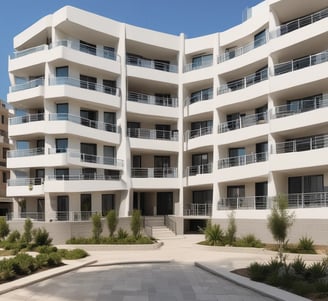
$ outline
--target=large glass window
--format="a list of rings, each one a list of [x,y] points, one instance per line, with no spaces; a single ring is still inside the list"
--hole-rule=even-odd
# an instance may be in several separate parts
[[[103,148],[104,160],[104,164],[108,164],[113,165],[115,164],[116,152],[116,148],[113,146],[104,146]]]
[[[104,57],[106,58],[113,59],[114,61],[115,57],[115,48],[108,46],[104,46]]]
[[[80,77],[80,87],[83,88],[92,90],[96,90],[97,78],[81,74]]]
[[[96,45],[94,44],[89,43],[81,40],[80,43],[80,51],[84,52],[89,54],[96,55]]]
[[[56,67],[56,77],[68,77],[69,75],[69,70],[68,66],[62,66],[60,67]]]
[[[127,126],[128,134],[129,137],[137,137],[139,136],[139,132],[140,124],[139,122],[127,122]]]
[[[56,180],[68,180],[69,178],[69,169],[67,168],[56,168],[55,170],[55,174]]]
[[[68,103],[57,103],[56,106],[57,120],[68,120],[68,117],[69,107]]]
[[[111,210],[115,210],[115,195],[113,194],[102,194],[102,216],[106,216],[109,211]]]
[[[212,190],[203,190],[199,191],[193,191],[192,194],[192,203],[197,204],[212,204],[213,192]]]
[[[190,104],[203,100],[213,99],[213,88],[211,87],[197,91],[191,93],[190,102]]]
[[[80,110],[81,124],[89,127],[96,128],[97,126],[98,116],[98,112],[96,111],[88,110],[84,110],[82,109]]]
[[[56,146],[56,153],[65,153],[67,152],[68,144],[68,139],[66,138],[58,138],[55,140]]]
[[[246,162],[246,156],[245,158],[246,152],[244,147],[239,147],[241,148],[229,148],[229,166],[237,166],[244,165]]]
[[[69,219],[69,196],[65,195],[59,195],[61,196],[57,196],[57,219],[60,221],[64,221]]]
[[[211,54],[206,54],[208,55],[204,55],[193,57],[192,60],[192,69],[198,69],[206,66],[210,66],[212,64],[213,60],[213,55]]]
[[[266,30],[264,30],[258,33],[254,36],[254,46],[255,48],[260,46],[266,43]]]
[[[114,80],[108,80],[104,79],[103,82],[104,91],[105,93],[115,95],[116,93],[116,81]]]
[[[84,143],[80,143],[80,146],[81,160],[84,162],[96,163],[97,161],[97,146],[96,144]]]
[[[90,219],[91,215],[92,205],[92,201],[91,194],[81,194],[80,197],[81,218],[82,220],[86,220]]]
[[[114,112],[104,112],[104,119],[105,127],[106,131],[115,132],[116,132],[116,113]]]

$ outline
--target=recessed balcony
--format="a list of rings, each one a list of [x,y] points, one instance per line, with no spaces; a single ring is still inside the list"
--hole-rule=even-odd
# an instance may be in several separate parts
[[[175,167],[166,167],[164,168],[132,168],[131,171],[131,177],[134,178],[177,178],[178,174],[178,169]]]
[[[247,196],[245,197],[234,197],[222,198],[218,201],[217,206],[217,210],[245,210],[268,209],[272,208],[272,200],[266,196]]]
[[[183,211],[183,215],[186,216],[198,216],[211,217],[212,213],[212,204],[204,203],[205,204],[197,203],[191,203],[193,204],[186,205]]]
[[[206,56],[201,56],[194,62],[187,64],[184,67],[184,72],[189,72],[195,70],[197,70],[212,66],[213,64],[213,56],[211,55],[204,55]]]
[[[161,71],[176,73],[178,72],[178,66],[170,63],[169,62],[165,62],[161,60],[156,60],[141,58],[137,56],[129,55],[127,55],[126,62],[127,65],[129,65],[141,67],[145,68],[154,69]]]
[[[267,151],[262,153],[254,153],[241,156],[231,157],[220,159],[218,162],[218,168],[221,169],[233,167],[240,166],[262,162],[264,162],[268,160],[268,155]]]
[[[178,107],[178,100],[177,98],[161,96],[149,95],[141,93],[129,91],[128,94],[128,101],[138,102],[138,103],[154,105],[168,107]]]
[[[207,164],[197,165],[192,166],[188,166],[186,169],[186,175],[188,176],[192,176],[204,174],[212,173],[213,169],[213,164],[211,163]]]

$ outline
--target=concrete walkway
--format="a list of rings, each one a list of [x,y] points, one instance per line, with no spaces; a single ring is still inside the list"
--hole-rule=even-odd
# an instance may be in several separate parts
[[[184,237],[164,240],[162,247],[156,248],[148,246],[133,248],[103,246],[88,251],[90,256],[82,260],[70,262],[67,266],[45,272],[40,273],[0,286],[0,299],[7,300],[48,300],[96,300],[100,301],[107,300],[139,301],[154,300],[231,300],[235,301],[248,300],[286,300],[290,301],[307,300],[284,291],[254,282],[229,272],[231,270],[248,266],[252,262],[266,262],[276,255],[276,253],[260,249],[242,249],[226,247],[210,247],[196,244],[204,239],[203,235],[189,235]],[[308,255],[303,257],[307,262],[321,260],[321,255]],[[296,255],[289,255],[290,259]],[[75,271],[69,273],[70,269]],[[48,278],[58,275],[52,279]]]

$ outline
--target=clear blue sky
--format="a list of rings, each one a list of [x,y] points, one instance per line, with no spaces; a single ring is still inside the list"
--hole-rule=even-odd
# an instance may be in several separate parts
[[[109,18],[122,22],[146,28],[178,35],[182,32],[188,37],[192,37],[219,32],[241,23],[243,10],[247,7],[251,7],[262,1],[260,0],[203,0],[201,1],[191,0],[77,0],[4,0],[1,2],[0,15],[0,22],[3,24],[0,27],[0,99],[6,100],[9,85],[8,74],[8,55],[13,52],[13,37],[44,16],[52,13],[65,5],[69,5],[84,9]]]

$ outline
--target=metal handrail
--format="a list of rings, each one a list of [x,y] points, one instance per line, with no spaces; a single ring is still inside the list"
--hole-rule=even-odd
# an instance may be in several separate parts
[[[131,177],[134,178],[176,178],[178,175],[178,169],[175,167],[156,167],[154,168],[132,168],[131,171]]]
[[[208,203],[200,204],[202,203],[193,203],[189,204],[188,208],[184,208],[183,212],[184,216],[211,216],[212,214],[212,204]]]
[[[289,194],[287,195],[288,201],[288,207],[291,208],[309,208],[324,207],[328,207],[328,193],[326,192],[312,192],[308,193],[297,193]]]
[[[57,85],[68,85],[81,88],[100,92],[117,96],[120,96],[120,88],[116,87],[113,87],[96,83],[94,82],[81,80],[76,78],[68,77],[51,77],[53,78],[49,78],[49,84],[50,86]]]
[[[266,196],[250,196],[246,197],[234,197],[222,198],[218,201],[217,206],[217,210],[238,210],[242,209],[243,210],[264,209],[268,209],[272,208],[272,200]]]
[[[268,116],[267,112],[260,112],[262,113],[253,114],[242,116],[241,116],[237,119],[225,122],[219,124],[218,129],[218,133],[224,133],[229,131],[247,127],[259,124],[267,123],[268,121]]]
[[[42,178],[16,178],[14,179],[8,179],[7,181],[7,185],[10,186],[24,186],[37,185],[41,185],[44,183],[44,179]]]
[[[159,60],[158,61],[156,60],[141,58],[137,56],[129,55],[127,55],[126,60],[126,64],[131,65],[137,66],[154,69],[162,71],[177,73],[178,70],[178,66],[170,63],[166,63]]]
[[[33,80],[27,81],[23,83],[14,85],[9,87],[9,92],[11,93],[24,90],[33,88],[41,86],[44,86],[44,78],[42,77],[38,78]]]
[[[243,89],[268,79],[268,68],[266,68],[262,70],[249,75],[241,79],[230,82],[226,84],[221,85],[218,89],[218,94],[222,94],[238,90]]]
[[[128,101],[132,101],[140,103],[155,105],[170,107],[177,107],[178,105],[178,99],[176,98],[171,97],[159,96],[149,95],[141,93],[129,91],[128,94]]]
[[[127,136],[133,138],[150,139],[159,140],[163,140],[178,141],[178,132],[175,130],[168,131],[164,130],[149,129],[141,128],[128,128],[127,131]]]
[[[201,57],[201,62],[196,64],[194,63],[189,63],[184,66],[184,72],[189,72],[191,71],[200,69],[212,66],[213,64],[213,57],[209,57],[205,56],[207,57]]]
[[[211,163],[207,163],[209,164],[196,165],[192,166],[188,166],[186,169],[186,175],[188,176],[192,176],[201,174],[205,174],[212,173],[213,168],[213,164]]]
[[[236,166],[240,166],[261,162],[263,162],[268,160],[268,154],[267,152],[264,152],[260,153],[254,153],[241,156],[230,157],[224,158],[218,160],[218,167],[219,169],[228,168]]]
[[[275,153],[277,154],[293,152],[297,152],[311,150],[319,149],[328,147],[328,136],[327,134],[325,135],[314,136],[312,137],[300,138],[289,141],[281,142],[276,143]]]
[[[48,45],[44,44],[42,45],[41,45],[33,47],[19,51],[15,51],[14,53],[10,55],[10,58],[13,59],[21,57],[27,55],[37,52],[45,50],[48,50]]]
[[[212,134],[213,132],[213,127],[211,126],[209,127],[205,127],[197,129],[191,130],[187,130],[185,133],[185,137],[186,135],[187,139],[191,139],[202,136]]]
[[[79,173],[81,174],[69,175],[47,175],[46,177],[46,181],[72,181],[91,180],[120,180],[120,176],[118,175],[108,175],[93,173]]]
[[[212,89],[204,91],[202,89],[199,94],[196,95],[191,97],[187,97],[185,100],[185,105],[189,105],[197,102],[209,100],[213,99],[213,89]]]
[[[39,148],[23,149],[15,150],[11,150],[7,151],[7,158],[25,157],[30,156],[44,155],[44,147],[37,147]]]
[[[298,59],[294,59],[286,62],[280,63],[274,65],[272,75],[276,76],[287,73],[299,70],[308,67],[316,65],[323,63],[328,62],[328,50],[312,55],[309,55],[305,57]]]
[[[8,119],[10,125],[14,125],[26,123],[37,121],[43,121],[44,119],[45,114],[44,113],[41,113],[37,114],[30,114],[22,116],[18,116],[9,118]]]

